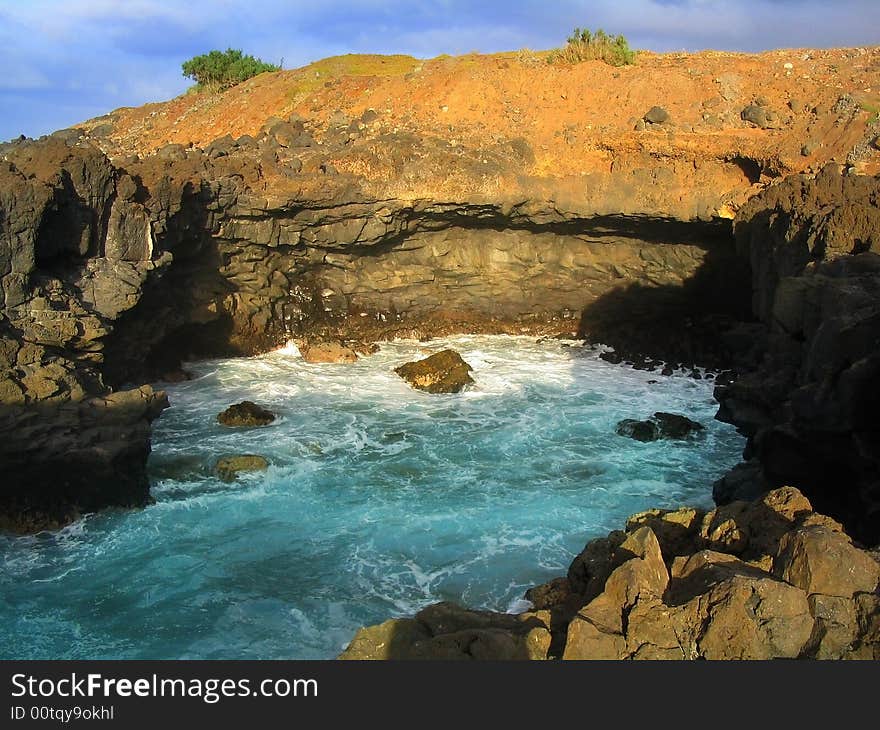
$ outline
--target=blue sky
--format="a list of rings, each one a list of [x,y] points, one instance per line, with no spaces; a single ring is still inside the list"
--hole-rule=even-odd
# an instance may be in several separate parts
[[[418,57],[527,48],[542,49],[560,45],[575,25],[626,34],[632,46],[657,51],[715,49],[754,51],[780,47],[880,45],[880,0],[508,0],[414,2],[410,0],[264,0],[0,0],[0,141],[22,133],[35,137],[117,108],[170,98],[184,91],[189,84],[179,69],[184,60],[212,49],[238,48],[290,69],[329,55],[353,52],[409,53]]]

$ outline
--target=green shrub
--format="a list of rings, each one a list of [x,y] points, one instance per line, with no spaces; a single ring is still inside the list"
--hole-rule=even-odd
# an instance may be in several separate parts
[[[601,60],[613,66],[632,65],[635,61],[636,52],[630,49],[626,38],[622,35],[613,36],[606,34],[601,28],[594,33],[587,29],[575,28],[564,47],[552,51],[548,57],[548,63],[566,63],[573,64],[588,60]]]
[[[182,69],[184,76],[191,78],[196,82],[197,88],[212,91],[220,91],[231,87],[261,73],[280,70],[279,66],[267,63],[250,55],[244,55],[241,50],[230,49],[224,52],[213,50],[206,54],[196,56],[182,64]]]

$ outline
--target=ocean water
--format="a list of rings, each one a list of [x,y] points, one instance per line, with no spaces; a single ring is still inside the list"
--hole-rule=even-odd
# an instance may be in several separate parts
[[[155,504],[143,510],[105,512],[85,518],[58,533],[0,539],[0,657],[7,658],[331,658],[342,650],[359,626],[407,614],[440,599],[501,611],[515,609],[527,588],[561,574],[588,539],[622,527],[627,515],[651,507],[711,504],[711,482],[737,462],[744,443],[732,427],[713,420],[712,382],[639,371],[599,360],[597,351],[571,343],[502,336],[473,336],[430,342],[431,352],[452,345],[474,368],[475,387],[458,395],[430,395],[412,390],[391,371],[395,365],[423,356],[426,345],[408,340],[385,344],[378,354],[350,365],[307,365],[292,346],[257,358],[192,363],[193,381],[165,386],[172,405],[156,423],[150,469]],[[682,413],[703,423],[707,430],[693,441],[641,443],[614,434],[619,419],[646,417],[658,410]],[[216,424],[216,413],[247,398],[279,414],[275,424],[257,429],[229,429]],[[238,453],[264,454],[271,468],[227,485],[211,475],[218,457]]]

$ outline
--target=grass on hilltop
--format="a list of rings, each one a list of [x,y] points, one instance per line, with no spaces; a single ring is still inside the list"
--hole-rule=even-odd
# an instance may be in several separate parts
[[[314,62],[295,71],[295,80],[288,90],[288,98],[295,99],[301,95],[313,92],[330,81],[343,77],[380,77],[401,76],[411,72],[423,62],[412,56],[402,55],[346,54],[326,58]]]
[[[548,62],[552,64],[574,64],[589,60],[600,60],[613,66],[631,65],[635,62],[636,52],[629,48],[627,39],[622,35],[613,36],[606,34],[601,28],[594,33],[587,29],[575,28],[564,47],[551,51],[547,58]]]

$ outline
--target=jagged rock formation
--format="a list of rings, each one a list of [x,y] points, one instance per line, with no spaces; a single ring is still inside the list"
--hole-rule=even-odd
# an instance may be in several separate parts
[[[736,238],[742,256],[748,257],[753,274],[754,310],[769,330],[767,352],[759,368],[733,384],[717,388],[716,395],[722,406],[718,417],[736,424],[751,439],[745,454],[760,466],[740,487],[751,490],[755,478],[772,487],[785,483],[800,487],[820,509],[843,521],[855,537],[874,545],[880,538],[880,451],[876,418],[880,373],[880,178],[843,175],[839,166],[828,166],[816,177],[793,176],[767,189],[744,206],[736,222]],[[728,500],[738,492],[723,490]]]
[[[4,475],[0,489],[0,520],[3,526],[28,530],[65,524],[79,513],[110,505],[133,506],[149,502],[149,487],[143,467],[149,452],[150,423],[167,404],[164,395],[148,387],[112,392],[101,382],[102,342],[111,333],[113,320],[138,302],[144,282],[163,262],[152,254],[146,211],[135,199],[131,178],[117,178],[105,157],[94,149],[70,147],[56,139],[39,146],[23,145],[12,162],[0,163],[0,300],[0,458]]]
[[[429,606],[412,619],[398,619],[360,630],[341,658],[354,659],[743,659],[799,658],[880,659],[880,564],[875,556],[855,546],[836,521],[814,512],[808,500],[794,488],[780,488],[753,502],[735,502],[706,513],[698,509],[654,510],[631,516],[625,529],[588,543],[569,568],[568,575],[527,592],[534,609],[516,616],[486,612],[474,612],[444,604]]]

